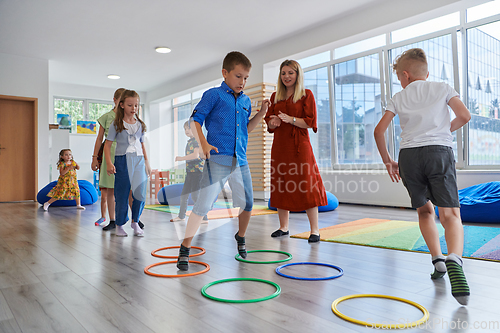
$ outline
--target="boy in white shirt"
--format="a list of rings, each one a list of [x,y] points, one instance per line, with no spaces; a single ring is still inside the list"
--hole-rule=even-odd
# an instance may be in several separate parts
[[[415,48],[406,51],[395,60],[393,67],[403,88],[389,101],[384,114],[375,129],[374,134],[378,149],[392,181],[402,180],[411,198],[412,207],[417,209],[420,229],[432,256],[435,271],[431,275],[432,279],[442,278],[448,271],[452,288],[452,294],[460,304],[467,305],[470,292],[462,267],[462,258],[464,236],[460,213],[454,156],[452,148],[452,132],[466,124],[471,118],[469,111],[459,98],[457,92],[446,83],[436,82],[427,82],[428,68],[425,52],[421,49]],[[391,158],[387,149],[384,134],[396,114],[400,116],[400,124],[402,129],[399,156],[399,164]],[[435,223],[434,205],[438,206],[440,219],[445,231],[448,255],[445,259],[441,251],[438,229]],[[457,117],[451,121],[447,105],[449,105]]]

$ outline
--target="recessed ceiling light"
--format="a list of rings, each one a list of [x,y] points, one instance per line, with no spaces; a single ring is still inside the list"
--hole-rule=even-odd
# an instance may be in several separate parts
[[[115,80],[120,79],[120,76],[115,74],[111,74],[107,76],[110,80],[111,79]]]
[[[171,51],[171,49],[167,47],[157,47],[155,48],[156,52],[161,53],[170,53]]]

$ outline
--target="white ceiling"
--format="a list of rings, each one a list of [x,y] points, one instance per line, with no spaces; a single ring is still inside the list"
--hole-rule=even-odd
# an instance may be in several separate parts
[[[263,47],[271,42],[351,13],[363,7],[372,5],[381,0],[259,0],[241,1],[219,0],[36,0],[0,0],[0,53],[45,59],[49,60],[49,81],[112,88],[118,85],[141,91],[148,91],[164,83],[185,75],[196,75],[196,71],[218,64],[227,52],[235,50],[250,52]],[[168,54],[159,54],[154,51],[156,46],[169,46],[173,51]],[[121,75],[121,80],[107,80],[108,73]]]

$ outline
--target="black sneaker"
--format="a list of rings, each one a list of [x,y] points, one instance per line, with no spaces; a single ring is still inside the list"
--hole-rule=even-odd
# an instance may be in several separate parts
[[[319,242],[320,240],[320,235],[311,234],[308,239],[308,242],[311,243]]]
[[[237,242],[237,246],[239,255],[244,259],[247,257],[247,253],[245,243],[245,237],[239,237],[238,232],[235,234],[235,238]]]
[[[287,235],[289,235],[289,231],[287,231],[285,232],[280,229],[279,229],[275,231],[271,234],[271,237],[279,237]]]
[[[115,221],[110,221],[109,224],[102,228],[102,230],[107,231],[117,228],[116,227]]]
[[[144,229],[145,225],[140,221],[139,220],[138,224],[141,229]]]

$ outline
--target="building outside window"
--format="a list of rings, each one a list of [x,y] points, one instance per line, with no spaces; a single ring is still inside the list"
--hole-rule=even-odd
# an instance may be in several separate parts
[[[468,105],[472,118],[468,125],[469,130],[468,135],[469,140],[468,159],[469,165],[500,165],[500,48],[500,21],[468,29],[467,30],[467,57],[468,61],[467,84],[467,95]]]

